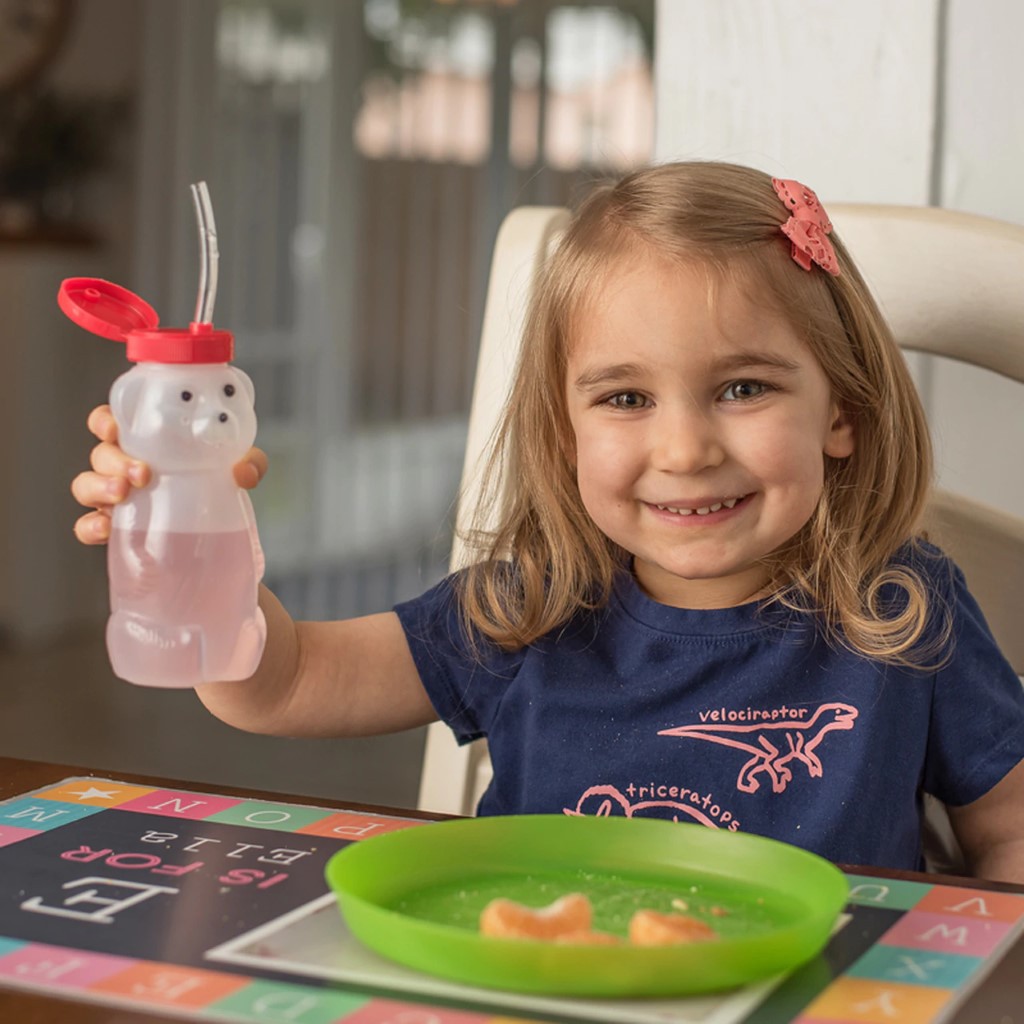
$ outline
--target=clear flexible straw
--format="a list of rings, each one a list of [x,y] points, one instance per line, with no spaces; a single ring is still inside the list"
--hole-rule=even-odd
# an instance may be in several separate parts
[[[190,186],[196,214],[199,237],[200,257],[199,285],[194,318],[196,323],[212,323],[218,283],[218,266],[219,254],[215,221],[208,189],[204,180]]]

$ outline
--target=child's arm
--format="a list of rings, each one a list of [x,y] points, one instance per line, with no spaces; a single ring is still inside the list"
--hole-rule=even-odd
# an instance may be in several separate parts
[[[1024,762],[1023,760],[986,794],[977,800],[961,807],[948,807],[950,821],[973,874],[981,878],[1024,883]]]
[[[260,602],[267,620],[268,637],[260,667],[248,681],[212,683],[196,689],[202,702],[217,716],[232,725],[250,731],[282,735],[330,736],[363,735],[401,730],[428,723],[437,717],[423,688],[397,615],[385,613],[336,622],[296,623],[268,589],[260,587]],[[74,497],[92,510],[75,522],[75,535],[85,544],[102,544],[109,538],[111,508],[126,498],[132,486],[146,486],[151,475],[144,463],[135,463],[118,447],[116,423],[108,406],[100,406],[89,416],[89,429],[101,440],[91,453],[91,470],[76,477],[71,486]],[[266,471],[266,455],[255,448],[235,468],[236,483],[247,488],[255,487]]]
[[[295,622],[272,593],[261,585],[260,603],[268,622],[267,644],[258,670],[248,681],[211,683],[196,689],[202,702],[217,718],[246,731],[291,736],[356,736],[398,731],[426,724],[438,718],[423,688],[397,615],[391,612],[332,622]]]

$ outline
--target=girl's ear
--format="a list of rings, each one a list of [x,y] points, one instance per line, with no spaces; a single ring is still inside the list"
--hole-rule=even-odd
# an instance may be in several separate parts
[[[830,424],[823,450],[826,455],[839,459],[847,458],[853,453],[855,445],[855,435],[853,417],[837,403],[833,403],[830,410]]]

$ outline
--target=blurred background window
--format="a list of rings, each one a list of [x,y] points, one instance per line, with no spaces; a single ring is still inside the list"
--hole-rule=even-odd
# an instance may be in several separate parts
[[[148,71],[163,106],[145,117],[152,148],[165,150],[142,181],[141,264],[155,268],[150,291],[184,316],[193,303],[196,263],[186,183],[204,177],[209,183],[220,236],[221,275],[215,322],[237,332],[237,361],[255,380],[261,444],[271,455],[271,472],[254,496],[268,561],[267,581],[295,616],[322,619],[381,610],[422,590],[445,572],[491,249],[500,221],[513,205],[570,203],[582,186],[650,160],[653,143],[653,0],[602,3],[375,0],[342,4],[321,0],[220,0],[171,6],[155,16],[162,41],[180,39],[176,58]],[[169,250],[153,240],[173,238]]]

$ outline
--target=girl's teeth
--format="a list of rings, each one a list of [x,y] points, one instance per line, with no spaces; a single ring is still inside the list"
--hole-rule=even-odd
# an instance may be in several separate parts
[[[677,515],[688,516],[694,514],[705,516],[710,513],[719,511],[724,507],[728,509],[732,509],[740,499],[734,498],[732,499],[727,499],[709,506],[697,508],[680,508],[671,506],[659,505],[657,507],[662,510],[671,512]]]

